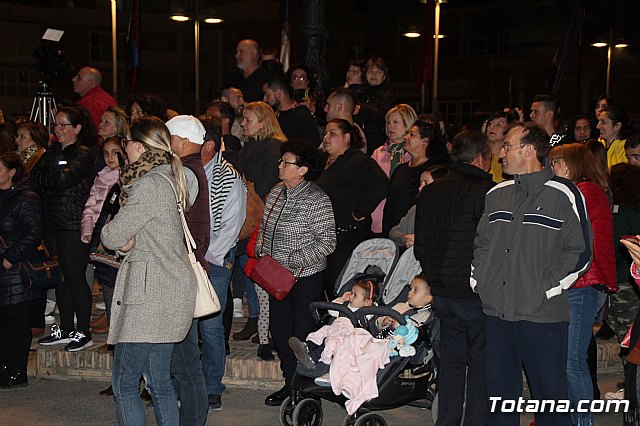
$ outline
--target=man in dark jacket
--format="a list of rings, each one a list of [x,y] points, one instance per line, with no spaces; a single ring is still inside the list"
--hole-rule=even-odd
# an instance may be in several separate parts
[[[485,195],[494,184],[488,171],[491,163],[491,154],[486,134],[478,131],[464,131],[454,137],[452,147],[452,173],[445,178],[426,186],[423,190],[417,205],[415,228],[415,255],[432,290],[434,308],[441,322],[441,360],[439,382],[439,413],[437,425],[460,425],[463,413],[463,406],[466,402],[465,425],[485,425],[487,420],[487,407],[484,386],[485,352],[485,337],[484,316],[480,299],[469,287],[470,266],[473,259],[473,243],[477,225],[483,212]]]
[[[185,173],[188,181],[190,210],[185,216],[190,231],[196,243],[195,255],[200,264],[208,271],[210,267],[204,257],[209,245],[210,235],[210,226],[208,185],[203,165],[200,156],[201,147],[204,143],[205,129],[198,119],[189,115],[181,115],[173,118],[166,123],[171,135],[171,147],[182,160],[186,173],[189,169],[193,174]],[[176,379],[178,397],[181,403],[180,408],[180,424],[204,424],[207,418],[208,404],[206,386],[200,359],[200,353],[198,345],[198,320],[194,319],[187,335],[183,341],[175,344],[172,359],[171,370],[172,376]],[[195,181],[188,175],[195,176]]]
[[[485,199],[485,211],[478,225],[472,268],[471,286],[480,296],[486,318],[486,353],[485,388],[490,402],[489,425],[509,425],[518,423],[519,412],[503,410],[522,396],[522,366],[526,369],[532,400],[568,400],[567,363],[569,310],[567,291],[590,266],[592,251],[592,233],[583,198],[577,187],[566,179],[554,176],[550,167],[543,167],[549,147],[549,135],[537,125],[516,123],[508,130],[500,155],[505,173],[513,176],[513,180],[504,181],[488,192]],[[548,409],[535,414],[538,424],[571,425],[570,413],[552,412]]]

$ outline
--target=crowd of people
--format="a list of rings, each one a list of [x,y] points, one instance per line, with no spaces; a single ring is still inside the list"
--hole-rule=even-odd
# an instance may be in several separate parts
[[[279,406],[289,395],[297,359],[311,361],[303,343],[318,327],[309,310],[309,303],[326,300],[354,301],[336,292],[336,281],[356,246],[369,238],[392,238],[402,251],[411,247],[423,270],[417,282],[427,284],[420,308],[428,305],[440,320],[438,425],[513,424],[519,413],[489,412],[488,397],[516,400],[522,395],[522,367],[526,370],[532,398],[578,401],[600,398],[595,372],[593,324],[612,329],[621,343],[629,333],[632,342],[624,352],[626,383],[621,391],[632,404],[624,420],[632,425],[640,416],[640,355],[634,353],[640,325],[629,330],[640,306],[633,282],[638,282],[640,218],[640,132],[621,105],[609,96],[598,97],[594,110],[576,114],[566,127],[560,121],[560,103],[552,93],[533,97],[528,121],[522,108],[476,113],[452,139],[440,114],[418,114],[410,104],[397,103],[388,83],[389,69],[381,57],[349,61],[345,85],[323,92],[317,86],[313,69],[301,63],[285,73],[274,59],[261,61],[260,45],[252,40],[241,40],[236,49],[237,68],[201,116],[182,115],[168,108],[159,96],[137,93],[122,106],[102,88],[100,70],[83,66],[72,80],[78,103],[57,107],[52,134],[45,126],[22,117],[0,124],[0,324],[9,334],[0,351],[0,389],[27,386],[26,366],[31,338],[45,333],[45,322],[56,321],[38,341],[40,345],[63,345],[66,352],[80,351],[93,345],[92,333],[108,333],[108,350],[113,350],[112,386],[100,393],[115,396],[118,421],[124,424],[144,424],[140,382],[148,390],[158,424],[205,424],[208,412],[222,409],[223,379],[230,338],[257,343],[256,356],[264,360],[279,359],[285,386],[265,398],[265,405]],[[186,214],[186,223],[196,242],[196,258],[207,272],[221,303],[222,312],[194,320],[196,281],[189,265],[178,205]],[[295,283],[286,297],[278,299],[249,278],[257,260],[268,255],[294,275]],[[65,280],[52,292],[26,280],[22,269],[42,244],[57,258]],[[593,425],[593,413],[536,413],[539,424]],[[92,281],[102,286],[106,313],[92,321]],[[371,282],[354,287],[353,294],[374,305],[378,291]],[[244,329],[230,337],[232,320],[246,315]],[[53,317],[50,298],[57,305],[58,318]]]

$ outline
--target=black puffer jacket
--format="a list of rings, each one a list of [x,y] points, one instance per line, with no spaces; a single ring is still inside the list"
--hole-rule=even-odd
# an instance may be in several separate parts
[[[25,184],[18,184],[7,190],[0,190],[0,234],[9,248],[0,247],[0,306],[13,305],[29,301],[31,292],[24,287],[19,268],[19,263],[29,260],[42,240],[43,228],[42,202],[37,194],[27,189]],[[13,265],[9,270],[5,269],[1,261],[6,258]]]
[[[87,146],[75,144],[70,145],[63,149],[60,143],[55,143],[45,154],[32,174],[32,182],[36,191],[43,197],[45,212],[45,222],[47,230],[79,230],[80,223],[85,204],[89,194],[94,178],[95,150]]]

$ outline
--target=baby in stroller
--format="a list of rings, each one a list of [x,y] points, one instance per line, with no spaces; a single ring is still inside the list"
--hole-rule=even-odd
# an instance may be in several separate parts
[[[301,342],[298,338],[294,336],[289,339],[289,344],[299,362],[306,370],[313,370],[320,359],[325,347],[325,339],[332,337],[333,334],[343,332],[343,328],[336,325],[329,324],[324,326],[319,330],[310,334],[307,338],[305,342]],[[375,303],[379,295],[379,287],[373,280],[359,280],[354,283],[351,291],[347,291],[341,296],[332,301],[333,303],[344,304],[353,312],[357,311],[359,308],[371,306]],[[339,313],[337,311],[329,310],[331,316],[338,317]]]
[[[406,302],[398,302],[391,308],[403,315],[408,315],[415,327],[419,327],[427,322],[432,317],[432,310],[431,305],[433,298],[431,292],[431,288],[423,274],[418,274],[412,279]],[[398,321],[389,316],[382,316],[370,324],[370,329],[373,335],[379,338],[388,338],[398,326]]]

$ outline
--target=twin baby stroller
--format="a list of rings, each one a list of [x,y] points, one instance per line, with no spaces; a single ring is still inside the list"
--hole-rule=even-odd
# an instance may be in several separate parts
[[[390,240],[377,238],[365,241],[356,248],[336,282],[336,293],[340,295],[351,289],[355,277],[376,280],[380,287],[379,306],[365,307],[353,312],[346,306],[333,303],[317,302],[311,305],[312,313],[317,320],[321,319],[320,312],[331,309],[348,318],[355,327],[361,327],[377,316],[391,316],[401,324],[405,324],[405,318],[389,307],[400,301],[405,301],[412,278],[422,271],[413,254],[413,248],[407,249],[399,259],[396,245]],[[377,371],[378,396],[365,402],[351,415],[346,415],[343,426],[386,425],[385,418],[374,412],[408,405],[431,409],[434,422],[437,415],[437,360],[432,347],[432,336],[436,331],[436,321],[433,315],[428,323],[420,327],[417,340],[413,344],[417,353],[410,357],[393,357],[384,369]],[[317,426],[323,424],[322,399],[344,406],[348,398],[342,395],[335,395],[331,387],[316,384],[315,379],[329,371],[329,365],[318,363],[315,369],[307,371],[299,364],[293,379],[291,395],[280,405],[280,424],[288,426],[306,425]]]

